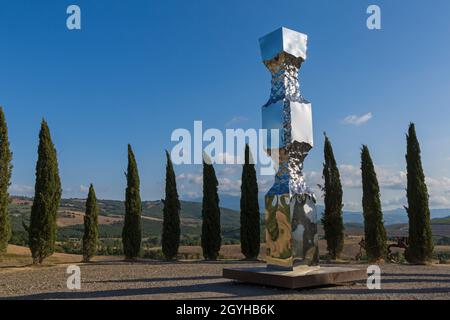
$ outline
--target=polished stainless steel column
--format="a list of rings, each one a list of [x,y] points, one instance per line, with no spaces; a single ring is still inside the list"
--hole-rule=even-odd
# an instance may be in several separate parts
[[[304,99],[300,91],[298,75],[302,63],[306,60],[307,42],[307,35],[283,27],[259,39],[263,61],[272,75],[270,100],[262,107],[263,129],[278,129],[280,133],[278,141],[270,139],[270,131],[264,148],[277,165],[274,184],[265,197],[265,211],[267,262],[268,266],[291,270],[298,266],[317,266],[319,260],[317,226],[316,201],[314,194],[305,183],[303,172],[303,162],[313,146],[312,113],[311,103]]]

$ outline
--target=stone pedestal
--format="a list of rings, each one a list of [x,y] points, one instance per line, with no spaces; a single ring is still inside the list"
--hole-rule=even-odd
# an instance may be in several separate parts
[[[267,286],[277,287],[289,289],[298,289],[334,285],[344,283],[349,283],[367,279],[367,274],[365,269],[357,269],[345,267],[298,267],[291,271],[272,270],[266,267],[258,267],[256,268],[228,269],[223,269],[223,277],[226,278],[248,283],[252,283]]]

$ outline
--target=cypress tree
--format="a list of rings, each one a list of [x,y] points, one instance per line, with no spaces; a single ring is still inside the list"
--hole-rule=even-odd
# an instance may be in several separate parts
[[[122,232],[122,239],[124,252],[126,260],[135,260],[139,255],[140,251],[142,234],[141,219],[142,203],[141,205],[140,190],[140,183],[137,165],[134,154],[130,145],[128,145],[128,166],[126,176],[127,180],[127,184],[125,200],[125,217],[124,226]]]
[[[241,251],[246,258],[250,260],[258,257],[260,249],[260,216],[258,198],[258,189],[256,172],[255,167],[251,160],[251,153],[248,143],[245,148],[245,164],[243,165],[241,189],[240,210],[241,208],[240,217],[240,221],[241,227],[240,231]]]
[[[203,191],[202,214],[202,229],[201,242],[204,258],[207,260],[215,260],[218,258],[221,245],[221,237],[220,214],[218,191],[218,180],[217,180],[214,168],[208,156],[204,154],[203,165]]]
[[[56,150],[52,141],[49,128],[45,120],[42,120],[39,137],[38,158],[36,168],[35,194],[31,210],[30,223],[29,227],[25,227],[29,235],[29,246],[31,251],[34,264],[41,263],[48,257],[54,253],[57,228],[56,222],[57,218],[57,213],[62,193],[58,167],[57,155]]]
[[[409,245],[405,252],[405,257],[409,263],[424,263],[431,260],[433,249],[432,232],[430,224],[430,212],[429,208],[427,187],[425,182],[425,178],[422,166],[420,146],[415,131],[415,125],[411,122],[407,136],[407,151],[406,155],[407,169],[407,193],[408,207],[404,207],[407,211],[409,219]]]
[[[344,241],[344,226],[342,212],[343,205],[342,201],[343,195],[342,187],[340,179],[340,175],[334,155],[331,143],[325,133],[324,156],[323,173],[324,185],[322,189],[324,193],[324,214],[322,220],[325,234],[325,238],[327,242],[327,249],[331,259],[338,259],[343,249]]]
[[[10,148],[8,137],[8,130],[4,113],[2,107],[0,107],[0,256],[6,253],[9,240],[11,236],[11,228],[8,209],[9,199],[8,189],[10,182],[12,171],[12,164],[11,166],[12,155]]]
[[[82,244],[83,262],[89,262],[91,259],[97,253],[98,233],[99,235],[98,226],[98,211],[97,200],[94,188],[92,184],[90,186],[88,195],[86,203],[86,209],[84,219],[84,234]]]
[[[178,196],[175,173],[174,172],[173,164],[171,160],[169,152],[166,150],[167,165],[166,166],[166,177],[165,196],[163,212],[162,248],[163,253],[166,259],[169,260],[175,259],[178,253],[180,238],[180,202]]]
[[[381,206],[379,185],[372,160],[367,146],[363,145],[361,153],[361,163],[362,179],[363,193],[362,202],[364,219],[365,239],[365,247],[367,255],[369,261],[377,261],[385,258],[387,251],[387,241],[385,228],[383,222],[383,216]]]

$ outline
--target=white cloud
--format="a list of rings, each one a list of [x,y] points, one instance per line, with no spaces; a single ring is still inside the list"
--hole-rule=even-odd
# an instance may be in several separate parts
[[[223,152],[225,153],[219,153],[217,156],[217,160],[221,160],[223,164],[231,164],[229,165],[236,164],[240,164],[244,162],[244,158],[243,160],[238,154],[234,155],[227,152]]]
[[[395,190],[401,190],[405,189],[406,185],[406,172],[402,171],[394,171],[388,168],[383,166],[379,166],[375,165],[375,169],[377,176],[380,188],[383,188]],[[341,180],[343,187],[350,188],[360,188],[362,185],[361,171],[359,166],[343,164],[338,166],[340,172]]]
[[[180,173],[182,174],[178,175],[177,180],[188,184],[199,185],[201,186],[203,182],[203,179],[202,174],[196,173]]]
[[[350,211],[361,211],[361,202],[362,184],[361,171],[359,165],[342,164],[338,166],[344,193],[344,209]],[[402,198],[384,198],[383,189],[393,190],[394,194],[406,188],[406,173],[402,171],[395,171],[384,166],[379,166],[375,165],[375,169],[382,194],[382,199],[381,197],[383,207],[395,208],[402,207],[405,203]],[[323,185],[322,173],[320,172],[310,171],[312,172],[306,172],[306,181],[313,189],[316,194],[319,201],[322,200],[322,191],[315,186],[318,184]]]
[[[432,208],[450,208],[450,197],[446,196],[448,195],[439,194],[431,193],[429,199],[429,206]]]
[[[396,171],[383,166],[377,166],[376,164],[375,169],[382,194],[382,205],[386,208],[396,208],[401,207],[407,204],[406,195],[407,179],[407,175],[405,171]],[[429,195],[429,204],[431,208],[450,208],[450,178],[443,176],[438,178],[432,177],[425,177]],[[361,189],[361,178],[360,167],[353,165],[340,165],[339,168],[343,187],[348,188]],[[383,198],[383,193],[386,194],[383,190],[392,190],[396,192],[403,192],[406,194],[399,197],[387,198]],[[352,203],[346,203],[346,208],[352,207]]]
[[[203,178],[201,173],[182,173],[177,176],[177,186],[180,196],[190,198],[198,198],[202,196],[202,192]]]
[[[80,185],[79,190],[81,193],[88,193],[89,191],[89,187],[84,185]]]
[[[227,122],[226,122],[225,126],[228,127],[235,125],[239,123],[245,122],[249,120],[245,117],[241,116],[235,116]]]
[[[448,191],[444,190],[437,190],[433,188],[429,188],[429,208],[450,208],[450,198],[448,194]],[[382,204],[383,208],[390,208],[388,209],[396,208],[400,208],[407,205],[406,190],[404,196],[403,196],[385,200],[382,199]]]
[[[383,208],[388,209],[400,208],[407,204],[406,195],[407,176],[405,171],[397,170],[384,166],[375,165],[378,180],[381,191],[381,199]],[[344,198],[345,210],[354,211],[361,211],[361,202],[362,190],[361,171],[359,165],[341,164],[339,167],[344,194]],[[242,165],[224,165],[222,166],[215,166],[219,184],[219,193],[235,196],[240,196]],[[438,178],[434,177],[427,177],[426,180],[430,197],[429,202],[431,208],[450,208],[450,177],[443,176]],[[203,179],[201,171],[184,173],[177,176],[178,188],[181,196],[194,198],[200,198],[202,195],[202,189]],[[322,191],[318,188],[318,184],[323,185],[322,171],[305,171],[305,178],[307,183],[315,193],[320,204],[323,200],[322,195]],[[260,193],[266,193],[274,183],[274,176],[259,176],[258,177],[258,185]]]
[[[203,194],[199,191],[186,191],[180,194],[183,196],[189,198],[200,198],[202,195]]]
[[[241,190],[241,180],[239,179],[232,179],[224,177],[220,177],[222,178],[218,178],[219,184],[218,188],[220,193],[222,193],[234,196],[240,196]]]
[[[34,192],[34,187],[26,185],[14,184],[12,184],[9,188],[9,193],[13,195],[23,196],[27,196],[29,197],[33,196]]]
[[[347,211],[357,212],[362,210],[361,208],[361,204],[360,202],[346,201],[345,200],[344,206],[344,210]]]
[[[221,173],[225,175],[237,175],[242,173],[242,165],[225,165],[220,168]]]
[[[375,170],[379,181],[380,187],[393,190],[405,190],[407,181],[406,183],[407,176],[405,171],[394,171],[385,167],[379,166],[375,166]]]
[[[385,200],[384,201],[382,196],[382,207],[387,209],[391,209],[400,208],[406,205],[407,202],[406,197],[407,196],[402,196],[400,197],[396,197],[389,199]]]
[[[443,176],[438,179],[429,177],[426,177],[426,183],[428,188],[431,189],[436,189],[444,191],[450,192],[450,178]]]
[[[234,196],[239,196],[240,194],[241,183],[240,176],[241,171],[239,170],[231,169],[234,167],[239,167],[237,166],[225,166],[224,169],[216,169],[216,175],[219,183],[218,190],[221,193]],[[177,184],[180,195],[192,198],[201,197],[202,193],[203,181],[203,176],[201,172],[191,173],[183,173],[177,176]]]
[[[357,188],[361,187],[362,182],[361,181],[361,175],[360,168],[354,165],[349,165],[343,164],[338,166],[343,187],[350,188]]]
[[[364,124],[368,122],[373,116],[371,112],[365,114],[360,116],[354,115],[350,115],[345,118],[344,117],[343,123],[345,124],[359,126]]]

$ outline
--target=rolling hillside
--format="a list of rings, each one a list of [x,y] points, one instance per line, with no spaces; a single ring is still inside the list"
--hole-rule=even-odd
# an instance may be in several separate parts
[[[396,208],[398,209],[387,210],[383,211],[384,219],[386,225],[403,224],[408,222],[408,217],[406,212],[404,208]],[[220,194],[220,202],[221,206],[234,210],[239,211],[240,205],[240,197],[236,196],[226,195]],[[354,223],[359,224],[363,224],[363,217],[362,212],[349,211],[344,208],[343,212],[344,220],[345,224],[352,224]],[[432,220],[433,219],[450,217],[450,209],[431,209],[430,211]],[[259,200],[259,204],[262,212],[264,206],[264,195],[260,193]],[[324,207],[320,203],[317,207],[317,211],[319,215],[323,215]],[[201,198],[191,198],[188,200],[195,202],[201,202]]]
[[[83,233],[84,199],[63,199],[59,210],[58,223],[58,238],[81,238]],[[99,218],[100,228],[100,237],[105,238],[120,238],[122,229],[125,208],[123,201],[107,200],[99,200],[100,214]],[[201,203],[190,201],[181,201],[181,219],[182,235],[198,239],[201,233]],[[163,206],[161,201],[143,201],[143,237],[160,237],[162,222],[162,210]],[[21,197],[12,197],[10,212],[13,229],[16,235],[25,233],[22,225],[22,221],[28,224],[31,207],[32,199]],[[236,210],[221,208],[221,214],[222,232],[224,239],[239,240],[240,213]],[[351,213],[354,219],[349,219],[348,214],[344,214],[345,226],[347,235],[356,236],[361,236],[364,232],[362,223],[361,214]],[[433,235],[441,237],[450,237],[450,216],[443,218],[436,218],[432,220]],[[389,236],[406,236],[408,231],[407,223],[389,223],[389,212],[386,212],[385,217],[387,231]],[[319,234],[323,234],[322,226],[319,226]],[[322,208],[318,207],[319,213]]]
[[[85,208],[85,200],[79,199],[62,199],[58,215],[58,238],[80,238],[83,233],[83,219]],[[119,238],[121,234],[125,209],[124,202],[112,200],[98,200],[100,212],[99,211],[100,236],[103,238]],[[142,205],[143,209],[142,215],[143,231],[143,237],[159,236],[161,232],[162,222],[162,212],[163,206],[161,201],[144,201]],[[181,201],[181,222],[182,234],[187,235],[198,236],[201,232],[201,203],[185,201]],[[28,225],[32,202],[32,199],[23,197],[12,197],[10,207],[10,213],[13,230],[16,234],[25,232],[22,225],[22,220]],[[221,221],[223,232],[226,238],[228,233],[235,234],[236,230],[239,230],[239,212],[229,209],[221,208]]]

